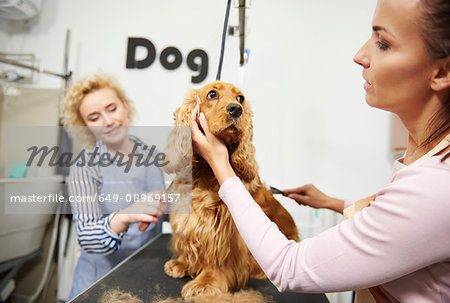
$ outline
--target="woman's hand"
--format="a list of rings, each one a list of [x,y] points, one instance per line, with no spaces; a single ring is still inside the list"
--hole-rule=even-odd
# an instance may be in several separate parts
[[[118,234],[125,232],[128,228],[130,224],[137,223],[142,223],[139,227],[139,231],[145,231],[150,224],[151,223],[157,223],[161,214],[125,214],[120,212],[115,214],[112,218],[110,222],[110,228]]]
[[[130,224],[137,223],[141,223],[139,227],[139,231],[145,231],[150,224],[151,223],[156,223],[162,215],[166,210],[165,204],[159,200],[155,200],[155,197],[160,197],[165,192],[161,191],[158,191],[147,194],[146,198],[140,200],[125,208],[121,210],[113,216],[110,222],[110,228],[118,234],[123,232],[127,230]]]
[[[288,189],[283,191],[284,195],[289,197],[295,200],[298,204],[302,205],[306,205],[315,208],[324,208],[336,211],[337,212],[342,213],[344,208],[344,200],[337,199],[328,196],[319,190],[312,184],[308,184],[297,188],[292,189]]]
[[[229,162],[229,158],[228,151],[224,143],[209,131],[208,125],[205,117],[203,113],[200,113],[199,118],[199,122],[203,132],[200,129],[197,123],[197,117],[198,113],[197,108],[192,112],[191,119],[192,138],[193,142],[194,150],[205,159],[212,169],[220,185],[227,179],[235,175],[235,174]]]

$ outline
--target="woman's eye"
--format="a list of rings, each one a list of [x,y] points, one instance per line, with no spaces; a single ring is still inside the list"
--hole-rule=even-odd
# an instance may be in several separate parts
[[[108,107],[108,110],[111,112],[113,112],[118,108],[114,105],[112,105]]]
[[[211,100],[217,98],[218,96],[217,92],[214,90],[210,91],[207,95],[207,100]]]
[[[236,97],[237,101],[242,104],[243,103],[245,98],[243,97],[245,96],[240,95]]]
[[[381,41],[377,41],[376,43],[379,49],[384,50],[385,50],[389,49],[390,45],[385,42]]]
[[[98,120],[98,116],[92,116],[94,117],[90,117],[89,120],[93,122],[97,121]]]

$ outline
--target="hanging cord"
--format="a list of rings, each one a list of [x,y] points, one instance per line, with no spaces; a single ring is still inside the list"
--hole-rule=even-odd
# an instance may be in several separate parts
[[[216,79],[216,80],[220,80],[224,54],[225,48],[225,44],[228,27],[229,11],[230,13],[231,0],[228,0],[227,5],[226,13],[224,23],[222,38],[221,47],[221,51],[220,53],[219,64]]]

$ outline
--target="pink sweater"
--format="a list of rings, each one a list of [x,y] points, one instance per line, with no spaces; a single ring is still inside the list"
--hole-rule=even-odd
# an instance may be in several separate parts
[[[352,290],[378,286],[386,301],[395,302],[450,302],[450,158],[441,163],[442,155],[419,160],[407,167],[397,160],[394,164],[394,173],[385,187],[378,192],[376,201],[370,206],[357,213],[353,219],[345,221],[312,238],[308,238],[298,243],[288,240],[266,216],[237,177],[228,178],[220,188],[219,195],[229,208],[238,229],[251,252],[266,274],[279,291],[313,292],[331,292]]]

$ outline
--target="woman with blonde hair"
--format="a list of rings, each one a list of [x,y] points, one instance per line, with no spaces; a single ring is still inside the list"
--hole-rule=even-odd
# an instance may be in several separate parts
[[[154,204],[142,206],[135,198],[148,193],[164,190],[164,180],[162,171],[156,166],[144,166],[132,165],[126,169],[122,162],[134,163],[133,157],[137,154],[147,155],[148,150],[143,149],[144,143],[137,138],[128,134],[128,127],[134,115],[132,104],[123,91],[110,76],[99,74],[74,82],[64,100],[64,124],[70,134],[86,146],[93,148],[86,153],[89,157],[80,160],[71,167],[68,182],[69,197],[75,202],[71,204],[77,229],[79,243],[82,249],[75,272],[71,293],[68,300],[73,298],[105,274],[130,254],[161,232],[162,228],[162,209]],[[137,223],[151,223],[145,232],[140,232]]]

